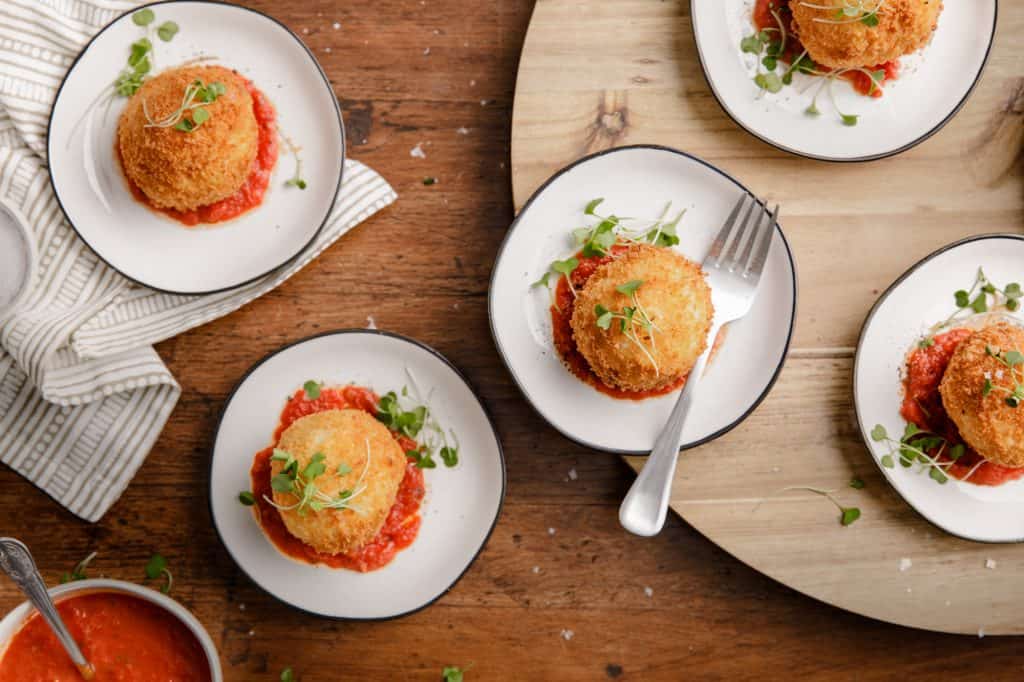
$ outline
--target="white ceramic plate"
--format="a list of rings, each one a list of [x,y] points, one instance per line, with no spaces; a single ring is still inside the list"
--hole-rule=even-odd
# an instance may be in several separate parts
[[[130,195],[113,152],[117,119],[127,100],[116,97],[108,113],[99,105],[83,120],[83,113],[125,66],[130,44],[145,34],[131,19],[136,9],[115,20],[95,36],[70,68],[58,93],[50,118],[48,146],[51,180],[59,202],[71,226],[99,257],[130,279],[155,289],[182,294],[208,293],[237,287],[260,277],[293,260],[316,236],[328,217],[340,185],[345,149],[343,128],[337,100],[323,71],[299,38],[277,21],[254,10],[203,0],[148,4],[157,17],[153,25],[174,20],[181,29],[170,43],[152,36],[157,71],[200,56],[214,56],[212,62],[237,70],[263,91],[276,107],[280,129],[302,150],[303,176],[309,181],[306,191],[283,186],[293,172],[295,160],[283,145],[264,204],[233,220],[213,226],[188,228],[141,205]]]
[[[898,279],[882,296],[868,315],[859,339],[854,370],[854,398],[859,427],[876,464],[889,451],[885,445],[871,441],[870,432],[876,424],[882,424],[890,435],[903,433],[904,423],[899,413],[903,396],[901,377],[907,353],[932,324],[947,317],[952,310],[954,290],[970,287],[980,266],[993,283],[1024,282],[1024,237],[1013,235],[985,235],[960,241],[931,254]],[[881,471],[900,495],[925,518],[943,530],[966,539],[989,542],[1024,542],[1024,480],[1010,482],[994,488],[951,480],[942,486],[914,467],[889,469],[880,466]]]
[[[827,97],[819,98],[820,117],[810,117],[804,113],[813,96],[805,90],[815,78],[798,74],[793,84],[778,93],[759,96],[759,87],[752,82],[757,58],[740,50],[741,38],[753,33],[750,18],[754,0],[691,0],[691,16],[699,58],[712,91],[727,114],[750,133],[781,150],[816,159],[834,161],[866,161],[893,155],[911,148],[934,134],[958,112],[981,76],[996,32],[997,0],[946,0],[932,41],[922,52],[902,58],[902,76],[886,86],[884,97],[874,99],[858,95],[847,83],[836,83],[837,100],[846,113],[861,115],[856,127],[843,126]]]
[[[590,199],[604,197],[603,212],[639,217],[655,217],[670,200],[675,209],[688,208],[678,230],[681,243],[675,248],[699,263],[745,188],[720,170],[690,155],[666,147],[636,146],[613,149],[581,159],[554,175],[532,196],[510,228],[497,259],[490,284],[489,312],[492,331],[500,354],[526,398],[549,423],[567,437],[587,447],[622,454],[648,455],[679,393],[638,401],[614,399],[579,380],[564,367],[552,343],[549,293],[532,285],[555,259],[564,259],[572,249],[570,231],[582,224],[583,209]],[[682,450],[715,439],[740,423],[767,394],[783,365],[795,320],[796,276],[792,255],[780,228],[776,232],[752,313],[728,327],[726,340],[705,375],[703,388],[683,431]]]
[[[363,620],[399,617],[426,607],[454,586],[482,549],[497,521],[505,490],[505,467],[498,436],[481,402],[460,373],[437,352],[413,340],[385,332],[361,330],[344,330],[304,339],[271,354],[254,366],[236,387],[225,405],[214,443],[210,481],[210,502],[213,521],[219,536],[238,565],[260,587],[293,607],[328,617]],[[440,423],[454,430],[460,442],[459,464],[452,469],[442,465],[425,471],[427,492],[422,507],[422,524],[417,539],[384,568],[364,574],[301,563],[282,555],[265,536],[249,508],[238,503],[238,492],[251,489],[249,474],[254,454],[269,445],[286,397],[312,377],[330,384],[357,383],[381,394],[407,386],[406,367],[424,392],[435,391],[430,403]]]

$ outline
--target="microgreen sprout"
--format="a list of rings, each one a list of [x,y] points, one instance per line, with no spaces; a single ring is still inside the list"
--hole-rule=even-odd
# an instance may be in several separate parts
[[[297,459],[292,454],[276,447],[271,454],[271,462],[283,462],[280,472],[271,478],[271,487],[276,492],[291,494],[297,500],[289,505],[283,505],[276,502],[268,496],[263,496],[266,501],[280,511],[288,511],[295,510],[301,514],[332,509],[338,510],[349,509],[362,513],[358,508],[350,503],[367,488],[363,483],[371,462],[372,454],[369,439],[365,439],[366,455],[363,468],[353,488],[341,490],[337,495],[331,496],[318,489],[315,480],[326,473],[326,456],[322,453],[315,453],[300,471]],[[347,464],[344,470],[340,464],[335,473],[340,476],[349,474],[352,470]]]
[[[1015,282],[999,288],[987,278],[982,268],[978,267],[974,283],[969,290],[961,289],[953,293],[955,309],[948,317],[932,326],[929,331],[918,343],[919,348],[927,348],[934,344],[934,336],[939,332],[972,315],[1001,310],[1012,312],[1019,310],[1024,293],[1020,284]]]
[[[210,113],[206,106],[212,103],[227,92],[224,84],[216,81],[207,85],[200,79],[194,79],[185,89],[181,104],[177,109],[161,119],[154,120],[148,110],[147,102],[143,100],[143,111],[147,122],[144,127],[149,128],[173,128],[177,130],[190,133],[198,128],[210,118]],[[187,114],[192,114],[190,119]]]
[[[827,11],[829,15],[825,17],[816,17],[812,20],[819,23],[842,24],[861,23],[869,27],[876,27],[879,22],[878,14],[884,5],[886,0],[842,0],[839,2],[826,5],[803,1],[799,3],[805,7]]]
[[[1007,406],[1014,408],[1019,407],[1024,399],[1024,378],[1019,370],[1024,369],[1024,354],[1017,350],[1008,351],[986,346],[986,354],[1000,362],[1008,370],[1009,378],[1012,383],[1012,389],[998,383],[1001,377],[1006,376],[1007,372],[1000,372],[999,376],[994,375],[986,377],[983,386],[983,396],[986,397],[994,391],[1006,394],[1004,401]]]
[[[780,489],[776,494],[780,494],[785,492],[798,491],[810,492],[825,498],[834,504],[840,512],[839,522],[843,526],[847,526],[851,525],[861,517],[861,510],[857,507],[845,507],[834,495],[836,490],[828,490],[820,488],[808,486],[791,486]]]
[[[679,244],[678,226],[686,212],[685,208],[678,212],[673,219],[669,218],[673,202],[668,202],[658,218],[651,220],[598,214],[597,209],[604,198],[594,198],[585,205],[584,214],[591,223],[572,230],[574,246],[583,258],[603,257],[609,255],[614,245],[646,244],[661,247],[670,247]],[[553,261],[543,275],[530,286],[550,286],[553,275],[566,278],[570,291],[576,295],[571,276],[581,261],[573,255],[565,259]]]
[[[93,559],[97,556],[97,552],[93,551],[75,566],[70,573],[66,572],[61,575],[59,583],[64,584],[70,582],[87,579],[86,570]]]
[[[291,667],[286,667],[288,668],[283,669],[279,676],[280,682],[295,682],[296,678]]]
[[[457,666],[446,666],[443,668],[441,676],[442,682],[463,682],[465,673],[473,666],[470,665],[465,668],[461,668]]]
[[[303,389],[308,400],[314,400],[320,397],[322,387],[321,383],[314,380],[308,380],[303,384]]]
[[[890,437],[882,424],[876,424],[870,433],[871,440],[888,446],[888,451],[879,459],[884,468],[895,468],[897,460],[903,468],[911,468],[916,462],[919,472],[927,471],[930,478],[941,484],[947,483],[949,478],[949,470],[966,452],[966,447],[962,444],[950,444],[946,438],[927,430],[921,429],[913,423],[907,423],[899,440]],[[965,481],[970,478],[984,460],[982,460],[960,479]]]
[[[632,305],[623,307],[618,313],[600,304],[595,305],[596,326],[603,330],[610,330],[614,320],[618,320],[621,333],[642,351],[654,368],[656,375],[660,375],[660,370],[652,351],[656,351],[655,332],[658,328],[641,304],[637,292],[644,282],[641,280],[632,280],[616,287],[618,293],[628,296]],[[645,333],[650,342],[650,351],[647,345],[637,332],[637,326]]]
[[[301,148],[294,143],[290,138],[282,134],[281,138],[289,151],[295,159],[295,169],[292,177],[285,181],[285,186],[294,187],[304,191],[307,187],[307,183],[302,176],[302,165]]]
[[[393,391],[382,396],[378,405],[377,418],[391,430],[419,442],[419,449],[406,451],[406,455],[415,461],[418,468],[436,468],[435,454],[439,456],[447,468],[458,465],[460,445],[454,430],[450,429],[446,431],[437,420],[430,405],[433,395],[433,389],[425,397],[412,371],[406,366],[405,371],[409,383],[399,395]]]
[[[146,577],[151,580],[155,580],[164,577],[165,581],[159,590],[164,594],[168,594],[172,588],[173,582],[173,577],[171,573],[168,569],[166,559],[158,553],[154,553],[144,568]]]
[[[239,492],[238,499],[240,503],[244,506],[253,506],[255,503],[255,498],[254,494],[249,490]]]
[[[761,93],[767,92],[776,93],[781,91],[784,86],[793,84],[793,73],[798,72],[812,74],[818,68],[805,49],[795,59],[786,57],[785,52],[789,37],[785,22],[777,9],[770,5],[769,10],[777,26],[764,28],[742,39],[740,45],[741,52],[755,55],[757,59],[756,73],[753,78]],[[789,65],[779,75],[777,68],[782,61],[790,61]]]

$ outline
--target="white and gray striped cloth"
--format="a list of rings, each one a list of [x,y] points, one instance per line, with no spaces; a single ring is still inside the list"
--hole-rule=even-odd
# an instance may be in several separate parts
[[[36,279],[25,303],[13,317],[0,323],[0,459],[74,513],[90,522],[99,519],[121,494],[156,440],[179,396],[180,388],[151,345],[235,310],[289,278],[350,229],[397,198],[384,178],[359,162],[346,160],[344,185],[327,224],[313,245],[292,264],[240,289],[208,296],[179,296],[156,292],[133,284],[100,261],[65,223],[50,186],[45,164],[47,122],[52,102],[63,75],[87,40],[112,19],[141,3],[121,0],[0,0],[0,196],[27,216],[36,236],[40,261]]]

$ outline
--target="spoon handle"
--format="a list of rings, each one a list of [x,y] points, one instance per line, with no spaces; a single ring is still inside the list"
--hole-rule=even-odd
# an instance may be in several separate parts
[[[93,669],[68,631],[49,595],[28,548],[21,542],[13,538],[5,537],[0,539],[0,567],[17,585],[50,626],[76,666],[86,679],[90,679]]]

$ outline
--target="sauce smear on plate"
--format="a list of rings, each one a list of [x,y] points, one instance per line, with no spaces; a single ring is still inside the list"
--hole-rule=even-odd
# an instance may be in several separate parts
[[[200,643],[189,629],[174,616],[155,604],[134,596],[112,592],[98,591],[62,599],[57,604],[58,611],[85,656],[95,667],[94,682],[208,682],[211,678],[208,661]],[[41,680],[56,682],[81,682],[82,677],[47,624],[38,613],[34,613],[13,637],[0,660],[0,682],[27,682]]]
[[[958,346],[973,333],[968,329],[954,329],[948,332],[935,336],[933,345],[925,348],[917,348],[908,356],[901,417],[923,430],[929,431],[946,439],[948,447],[938,458],[942,462],[952,462],[946,453],[952,445],[963,444],[966,452],[944,471],[947,475],[979,485],[995,486],[1024,477],[1024,468],[1008,468],[985,460],[965,443],[943,406],[939,389],[944,372]]]
[[[243,79],[253,101],[253,110],[258,126],[258,150],[248,177],[235,194],[212,204],[190,211],[182,211],[154,206],[148,198],[129,178],[124,177],[134,198],[156,212],[161,213],[189,227],[224,222],[237,217],[261,204],[269,187],[271,176],[279,154],[279,144],[275,109],[263,93],[249,79]]]
[[[278,510],[264,498],[272,498],[271,475],[271,457],[274,445],[256,453],[250,473],[252,488],[256,503],[253,509],[261,528],[279,551],[292,558],[308,563],[365,572],[376,570],[390,563],[399,551],[411,545],[417,536],[421,521],[420,509],[425,493],[423,472],[410,457],[402,477],[396,499],[378,535],[359,551],[349,554],[329,554],[317,551],[294,536],[287,529]],[[273,439],[275,445],[285,430],[300,417],[333,409],[360,409],[376,417],[379,396],[370,389],[356,386],[347,386],[340,388],[323,388],[317,398],[309,399],[301,387],[291,396],[280,417]],[[393,434],[403,451],[417,450],[419,446],[415,441],[402,435]]]

